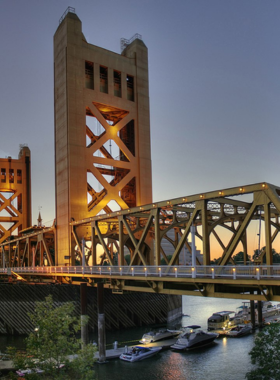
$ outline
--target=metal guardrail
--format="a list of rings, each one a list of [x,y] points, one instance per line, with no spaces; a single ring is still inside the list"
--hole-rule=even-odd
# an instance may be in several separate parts
[[[20,267],[0,268],[0,274],[12,275],[12,272],[21,275],[25,275],[29,274],[38,275],[63,275],[67,276],[76,275],[87,275],[111,277],[120,277],[125,276],[134,277],[138,277],[189,278],[224,278],[237,280],[240,279],[254,279],[258,280],[263,279],[280,279],[280,264],[273,266],[226,266],[222,267],[218,266],[199,266],[195,267],[187,266],[174,266],[170,267],[166,266],[87,266],[68,266]]]
[[[69,12],[71,13],[75,13],[75,8],[68,6],[67,8],[59,20],[59,26]]]
[[[121,47],[121,52],[131,43],[136,39],[138,39],[142,40],[142,35],[138,34],[140,33],[135,33],[137,34],[133,34],[135,35],[129,39],[130,40],[123,38],[122,37],[120,41]]]

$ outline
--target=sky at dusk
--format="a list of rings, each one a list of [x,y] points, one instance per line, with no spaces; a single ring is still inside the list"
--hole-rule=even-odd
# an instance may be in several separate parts
[[[269,0],[140,0],[65,1],[61,0],[0,0],[0,123],[1,129],[0,156],[17,158],[20,144],[27,144],[31,150],[33,223],[35,225],[40,207],[44,224],[50,225],[55,216],[54,177],[54,110],[53,87],[53,36],[59,24],[59,20],[68,6],[74,7],[82,23],[83,33],[89,43],[120,53],[120,38],[130,39],[135,33],[140,33],[149,51],[150,111],[154,201],[265,181],[280,186],[279,167],[280,74],[280,2]]]

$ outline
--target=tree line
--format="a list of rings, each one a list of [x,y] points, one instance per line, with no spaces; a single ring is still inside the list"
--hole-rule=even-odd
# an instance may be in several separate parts
[[[262,255],[265,251],[266,247],[263,247],[263,248],[259,250],[259,249],[254,250],[254,254],[251,256],[247,254],[246,253],[246,258],[245,262],[249,263],[251,262],[252,263],[258,261]],[[232,258],[236,264],[244,264],[244,258],[245,256],[243,251],[241,251],[236,254],[232,256]],[[273,263],[280,263],[280,254],[275,251],[275,249],[272,249],[272,255]],[[218,265],[221,259],[221,257],[211,260],[211,264],[214,265]],[[262,258],[262,263],[266,265],[266,255],[264,254]]]

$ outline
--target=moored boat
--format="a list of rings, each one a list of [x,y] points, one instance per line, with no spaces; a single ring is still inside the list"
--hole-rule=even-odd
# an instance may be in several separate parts
[[[185,350],[198,348],[206,346],[212,343],[219,335],[220,334],[214,333],[209,333],[202,330],[200,330],[201,326],[195,325],[190,325],[192,326],[187,326],[185,331],[181,334],[175,344],[170,347],[177,350]]]
[[[223,311],[214,313],[213,314],[210,318],[209,317],[207,322],[208,326],[208,330],[213,330],[226,329],[230,328],[236,324],[237,324],[236,320],[234,319],[235,317],[235,312],[233,311]]]
[[[246,301],[241,303],[243,304],[239,307],[237,312],[229,311],[223,311],[214,313],[208,320],[208,330],[227,330],[231,328],[240,324],[246,324],[251,321],[251,313],[250,302]],[[262,316],[263,320],[270,317],[280,314],[280,304],[275,305],[268,301],[262,303]],[[257,303],[254,303],[254,307],[253,312],[255,315],[255,320],[258,321],[258,312]]]
[[[142,338],[140,341],[140,343],[145,344],[147,344],[173,338],[178,336],[178,335],[182,333],[182,331],[180,330],[175,330],[163,329],[159,329],[161,330],[154,331],[150,331],[142,336]]]
[[[120,359],[125,361],[132,362],[140,361],[148,358],[157,354],[162,348],[163,347],[150,347],[136,346],[131,349],[131,350],[120,355]]]
[[[224,333],[228,336],[233,337],[239,337],[247,335],[251,333],[252,333],[252,325],[250,324],[239,324]]]
[[[261,305],[262,313],[262,318],[267,318],[273,316],[274,316],[280,313],[280,304],[273,304],[269,301],[264,301],[266,302],[262,302],[262,307]],[[245,321],[250,321],[251,319],[251,307],[250,302],[246,301],[241,303],[243,304],[237,309],[241,309],[236,313],[235,318],[236,319],[242,320]],[[254,304],[254,309],[255,317],[257,320],[258,316],[258,306],[256,302]]]
[[[264,301],[262,305],[262,317],[265,318],[272,316],[274,316],[280,313],[280,304],[273,304],[269,301]]]

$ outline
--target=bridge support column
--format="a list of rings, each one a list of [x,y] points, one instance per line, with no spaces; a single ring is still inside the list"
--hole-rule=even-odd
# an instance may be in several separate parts
[[[191,232],[191,236],[192,242],[191,241],[192,257],[192,268],[195,268],[196,266],[196,253],[195,236],[195,227],[193,224],[190,228]]]
[[[258,321],[259,327],[262,327],[263,325],[262,308],[262,301],[258,301],[257,307],[258,309]]]
[[[254,330],[256,326],[255,319],[255,304],[254,300],[250,300],[250,309],[251,319],[251,323]]]
[[[96,248],[96,237],[95,233],[96,233],[95,227],[95,223],[91,223],[91,236],[92,252],[92,265],[95,266],[97,265]]]
[[[104,303],[104,290],[103,283],[98,283],[97,285],[97,289],[98,311],[98,342],[99,354],[99,358],[98,362],[101,363],[105,363],[106,361],[106,343],[105,324]]]
[[[208,220],[207,202],[205,199],[202,204],[201,212],[202,216],[202,226],[203,246],[203,265],[210,265],[210,244]]]
[[[120,219],[119,217],[119,265],[123,266],[124,264],[125,266],[124,259],[124,241],[123,224],[123,219]]]
[[[159,210],[158,208],[155,212],[154,222],[155,236],[155,264],[156,266],[160,266],[160,254],[161,256],[160,247],[161,249],[160,240],[160,229],[159,222],[160,224],[159,217]]]
[[[82,347],[84,347],[88,342],[88,330],[87,311],[87,284],[85,283],[81,283],[80,286],[80,291],[81,311],[81,335]]]

